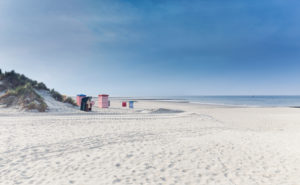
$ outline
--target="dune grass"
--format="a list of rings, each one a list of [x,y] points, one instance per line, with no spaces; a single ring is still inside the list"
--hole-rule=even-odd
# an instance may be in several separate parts
[[[40,95],[36,93],[34,89],[30,83],[18,87],[14,89],[9,89],[4,95],[0,97],[0,102],[4,103],[5,104],[9,107],[10,106],[18,105],[22,107],[23,109],[28,110],[36,110],[40,112],[44,112],[46,111],[48,107],[44,100]]]
[[[56,100],[64,103],[68,103],[75,106],[77,105],[75,101],[70,97],[69,97],[62,95],[58,92],[53,89],[50,91],[51,96]]]

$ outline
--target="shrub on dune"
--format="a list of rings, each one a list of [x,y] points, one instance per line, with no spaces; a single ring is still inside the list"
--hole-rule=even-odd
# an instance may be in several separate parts
[[[51,96],[56,100],[64,103],[68,103],[72,105],[77,106],[76,102],[70,97],[69,97],[62,95],[58,92],[53,89],[50,91]]]
[[[5,94],[0,97],[0,103],[6,104],[7,107],[19,105],[22,109],[29,110],[37,110],[40,112],[44,112],[46,111],[48,107],[44,100],[40,95],[36,93],[34,89],[30,83],[28,83],[23,86],[20,86],[14,89],[12,89],[8,90]]]

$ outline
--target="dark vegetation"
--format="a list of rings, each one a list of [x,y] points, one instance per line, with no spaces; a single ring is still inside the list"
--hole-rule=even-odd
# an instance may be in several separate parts
[[[51,96],[56,100],[64,103],[68,103],[73,105],[75,106],[77,105],[75,101],[70,97],[69,97],[62,95],[58,92],[53,89],[50,91]]]
[[[35,81],[28,78],[22,74],[19,74],[14,71],[2,73],[2,71],[0,71],[0,81],[4,82],[2,86],[4,86],[8,89],[12,89],[16,88],[20,86],[25,86],[23,85],[30,84],[34,89],[41,90],[45,90],[49,91],[49,90],[44,83]]]
[[[3,73],[0,68],[0,92],[6,91],[4,95],[0,96],[0,104],[4,104],[8,107],[16,105],[20,106],[26,110],[37,110],[40,112],[45,112],[48,107],[44,100],[35,90],[43,90],[49,92],[52,97],[56,100],[64,103],[68,103],[73,105],[77,105],[72,98],[61,95],[61,94],[53,89],[51,91],[44,83],[35,81],[28,78],[22,74],[19,74],[14,71],[8,72]]]
[[[4,95],[0,97],[0,103],[6,104],[7,107],[18,105],[27,110],[37,110],[40,112],[44,112],[46,111],[48,107],[41,96],[35,92],[31,84],[28,83],[23,86],[18,86],[17,88],[13,89],[9,89]]]

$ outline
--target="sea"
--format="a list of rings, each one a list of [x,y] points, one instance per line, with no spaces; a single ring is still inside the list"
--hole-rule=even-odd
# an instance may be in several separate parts
[[[172,97],[151,97],[144,98],[142,99],[146,99],[166,101],[185,102],[199,104],[220,105],[231,106],[235,106],[256,107],[300,107],[300,96],[174,96]]]

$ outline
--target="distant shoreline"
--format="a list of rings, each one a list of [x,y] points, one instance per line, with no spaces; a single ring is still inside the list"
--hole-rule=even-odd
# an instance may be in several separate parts
[[[231,107],[247,107],[251,108],[268,107],[272,108],[281,107],[300,108],[300,96],[180,96],[172,97],[117,97],[110,97],[116,100],[120,100],[151,101],[173,102],[180,103],[186,103],[203,105]]]

